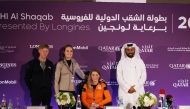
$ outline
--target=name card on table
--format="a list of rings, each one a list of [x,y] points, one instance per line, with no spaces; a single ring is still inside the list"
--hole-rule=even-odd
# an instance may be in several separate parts
[[[45,106],[26,106],[26,109],[47,109],[47,107]]]
[[[190,109],[190,105],[178,105],[178,109]]]
[[[124,109],[124,107],[120,106],[104,106],[104,109]]]

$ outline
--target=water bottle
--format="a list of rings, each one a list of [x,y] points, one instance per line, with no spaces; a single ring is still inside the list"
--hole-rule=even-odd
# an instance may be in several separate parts
[[[124,106],[123,99],[124,98],[120,96],[119,99],[120,103],[119,106]]]
[[[81,104],[80,95],[78,95],[77,100],[77,104],[76,105],[77,109],[81,109]]]
[[[8,109],[13,109],[13,104],[11,99],[9,99]]]
[[[161,96],[158,102],[158,108],[161,109],[162,109],[163,105],[162,107],[162,101]]]
[[[168,105],[166,100],[165,99],[164,106],[163,108],[165,109],[168,109]]]
[[[6,99],[5,98],[5,94],[3,94],[2,105],[1,109],[6,109],[7,107]]]

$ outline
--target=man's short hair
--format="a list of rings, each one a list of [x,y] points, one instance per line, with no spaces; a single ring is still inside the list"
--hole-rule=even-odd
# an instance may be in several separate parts
[[[45,48],[49,49],[49,46],[46,44],[41,44],[41,46],[40,44],[38,49],[42,49]]]

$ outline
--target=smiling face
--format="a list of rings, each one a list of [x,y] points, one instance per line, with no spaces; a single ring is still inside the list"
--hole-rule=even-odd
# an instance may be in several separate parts
[[[98,72],[94,71],[91,73],[91,78],[93,83],[98,83],[99,79],[100,79],[100,76]]]
[[[125,49],[125,51],[126,55],[130,58],[134,57],[135,53],[135,48],[133,47],[129,47]]]
[[[73,55],[73,51],[72,47],[66,47],[64,52],[66,60],[67,59],[71,59]]]

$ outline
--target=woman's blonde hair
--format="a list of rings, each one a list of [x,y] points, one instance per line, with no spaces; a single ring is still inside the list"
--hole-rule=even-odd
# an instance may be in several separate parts
[[[97,72],[100,76],[99,80],[101,78],[101,74],[99,70],[97,68],[93,68],[93,70],[92,68],[89,74],[88,79],[86,85],[87,83],[87,87],[90,92],[92,91],[91,87],[92,83],[93,82],[91,77],[92,73],[93,72]]]

